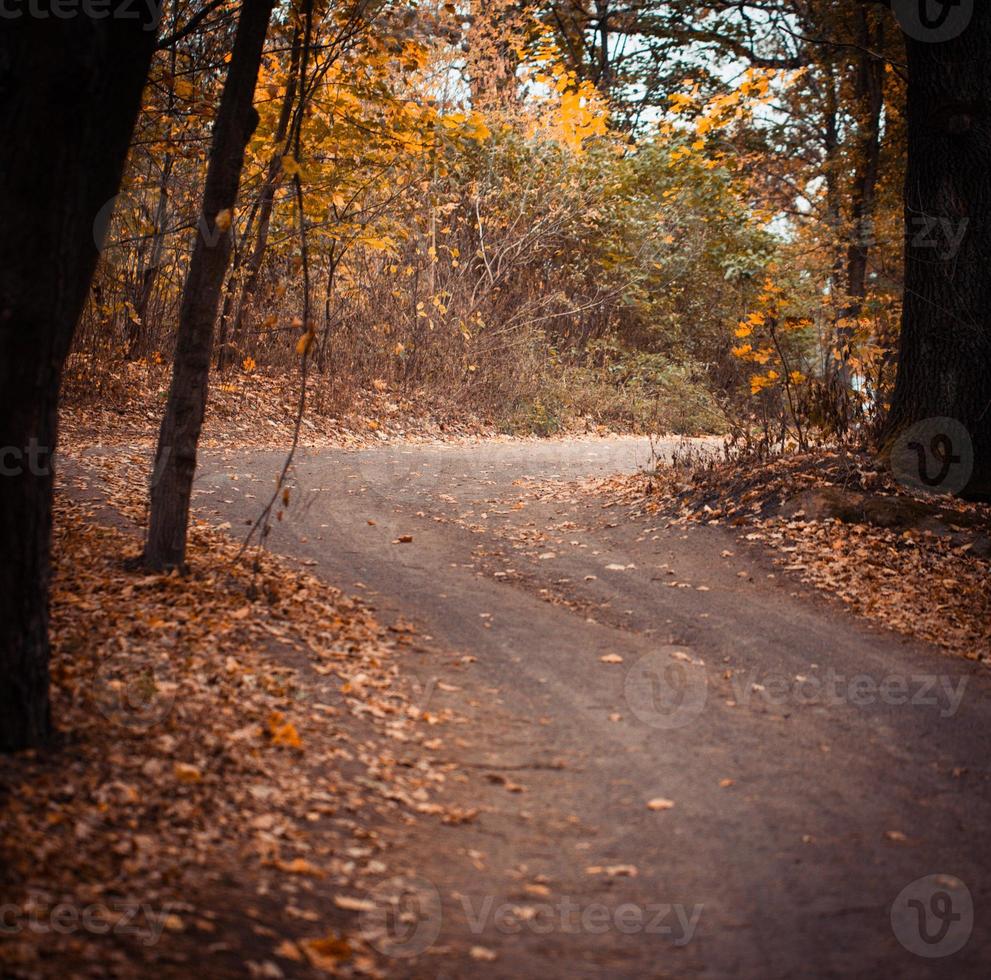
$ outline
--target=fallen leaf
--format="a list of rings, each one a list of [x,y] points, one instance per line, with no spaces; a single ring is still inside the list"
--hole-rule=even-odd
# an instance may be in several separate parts
[[[339,908],[351,911],[366,912],[374,911],[376,907],[374,901],[349,896],[337,895],[334,898],[334,904]]]
[[[610,877],[636,877],[638,874],[638,870],[635,865],[623,864],[624,865],[600,866],[592,866],[586,867],[585,873],[591,875],[599,875],[604,874]]]
[[[287,873],[296,874],[302,874],[317,877],[323,877],[323,872],[304,858],[296,858],[289,862],[280,861],[276,862],[276,867]]]
[[[197,783],[201,781],[202,777],[201,770],[197,767],[188,763],[177,762],[174,767],[174,771],[176,778],[183,782],[190,783]]]

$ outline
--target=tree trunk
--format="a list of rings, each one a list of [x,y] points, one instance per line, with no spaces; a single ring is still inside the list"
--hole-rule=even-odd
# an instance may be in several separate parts
[[[51,462],[57,434],[57,400],[63,365],[86,298],[99,251],[93,227],[99,211],[117,192],[155,41],[155,23],[123,18],[92,19],[82,14],[65,20],[28,17],[5,21],[0,36],[0,246],[0,447],[0,535],[5,547],[0,576],[0,752],[42,745],[51,734],[48,682],[48,600],[53,478]]]
[[[880,173],[881,123],[884,101],[885,61],[876,53],[884,50],[883,25],[873,25],[874,14],[861,7],[858,12],[857,35],[857,76],[855,80],[855,102],[857,115],[856,160],[852,189],[851,226],[852,239],[849,245],[847,261],[847,292],[850,302],[846,315],[851,318],[859,317],[867,291],[867,278],[870,249],[874,239],[874,217],[877,185]]]
[[[614,13],[610,8],[609,0],[595,0],[594,8],[595,12],[595,24],[597,39],[597,59],[598,63],[595,81],[597,88],[605,99],[610,98],[613,79],[613,70],[612,53],[610,49],[610,38],[611,26],[610,21]]]
[[[969,431],[974,455],[972,471],[962,494],[971,497],[991,498],[991,165],[991,4],[974,4],[972,22],[958,37],[938,43],[907,38],[909,71],[907,116],[908,154],[905,192],[906,240],[904,307],[897,378],[888,425],[889,443],[907,428],[927,418],[952,417]],[[955,444],[953,455],[967,449]]]
[[[258,121],[253,100],[266,34],[274,0],[244,0],[222,97],[215,124],[204,193],[203,206],[182,299],[171,387],[161,427],[155,463],[156,480],[151,488],[150,523],[144,558],[147,565],[154,569],[181,567],[184,563],[190,499],[196,464],[197,445],[204,417],[214,330],[223,282],[232,249],[231,215],[236,202],[246,145]],[[218,226],[218,214],[227,216]]]

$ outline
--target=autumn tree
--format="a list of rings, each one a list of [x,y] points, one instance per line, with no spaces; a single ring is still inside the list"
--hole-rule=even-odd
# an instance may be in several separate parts
[[[53,480],[52,459],[56,443],[58,394],[63,367],[99,254],[93,226],[100,210],[116,195],[155,41],[155,25],[144,8],[129,18],[95,18],[81,11],[62,19],[28,16],[5,20],[0,37],[0,204],[4,218],[0,235],[0,421],[3,470],[0,479],[0,521],[5,549],[0,596],[0,751],[41,745],[50,736],[48,605]]]
[[[253,99],[274,0],[246,0],[242,5],[224,89],[215,123],[200,219],[183,293],[171,386],[159,437],[155,463],[157,477],[152,486],[150,521],[144,556],[147,566],[158,569],[180,567],[184,564],[190,499],[196,465],[197,447],[205,413],[210,362],[220,296],[231,255],[233,210],[236,202],[246,146],[258,121]]]

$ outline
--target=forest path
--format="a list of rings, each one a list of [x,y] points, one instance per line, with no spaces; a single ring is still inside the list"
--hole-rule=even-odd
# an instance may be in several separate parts
[[[437,726],[437,756],[454,764],[443,797],[464,808],[466,821],[450,827],[433,820],[391,829],[419,917],[390,936],[396,976],[601,977],[987,976],[991,962],[991,835],[991,683],[982,669],[865,624],[806,591],[740,537],[716,527],[672,528],[568,487],[566,481],[635,469],[650,458],[646,440],[610,439],[300,452],[291,506],[270,537],[271,548],[304,561],[326,580],[363,596],[384,622],[397,617],[416,626],[403,671],[425,710],[448,719]],[[282,462],[282,453],[232,451],[202,459],[195,504],[237,525],[256,517]],[[970,939],[956,955],[935,959],[966,936]]]

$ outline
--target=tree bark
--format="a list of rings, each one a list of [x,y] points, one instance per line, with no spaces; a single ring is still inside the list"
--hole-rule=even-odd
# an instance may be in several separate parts
[[[939,44],[907,38],[909,73],[907,106],[908,154],[905,191],[906,255],[904,306],[898,372],[888,424],[888,442],[910,426],[930,417],[953,417],[969,431],[974,453],[972,473],[962,495],[987,500],[991,493],[991,165],[991,4],[975,3],[971,24],[957,37]],[[950,249],[940,229],[963,235],[957,246]]]
[[[253,100],[266,34],[274,0],[244,0],[221,101],[214,127],[201,216],[183,294],[171,386],[159,437],[151,496],[150,522],[144,557],[147,566],[157,570],[184,566],[190,500],[198,443],[204,417],[214,330],[221,292],[232,249],[231,215],[236,202],[246,145],[258,121]],[[227,224],[218,226],[217,217],[227,211]]]
[[[53,478],[52,460],[57,434],[57,401],[63,367],[99,255],[93,226],[99,212],[117,193],[155,41],[155,24],[149,19],[91,18],[82,13],[67,19],[24,17],[6,20],[0,33],[0,249],[0,489],[0,535],[4,548],[0,583],[0,752],[40,746],[50,737],[48,605]]]
[[[876,53],[884,50],[883,25],[871,23],[874,15],[862,6],[857,12],[857,76],[855,80],[855,103],[857,115],[856,160],[852,189],[851,216],[851,235],[847,260],[847,292],[851,305],[846,315],[852,318],[859,317],[867,291],[867,278],[870,250],[874,237],[874,219],[877,185],[880,173],[881,139],[881,124],[884,101],[885,61]]]

